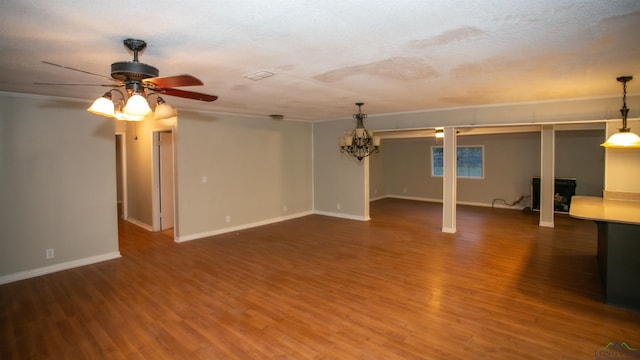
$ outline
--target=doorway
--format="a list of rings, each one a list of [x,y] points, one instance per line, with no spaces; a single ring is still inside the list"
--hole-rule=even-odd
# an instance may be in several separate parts
[[[174,228],[174,161],[173,130],[153,131],[153,176],[154,180],[153,209],[154,216],[153,221],[153,231],[162,231]]]

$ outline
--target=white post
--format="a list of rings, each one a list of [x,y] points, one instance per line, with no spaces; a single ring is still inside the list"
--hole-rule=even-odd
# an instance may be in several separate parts
[[[555,130],[554,125],[543,125],[541,132],[541,165],[540,188],[540,219],[539,226],[550,227],[554,227],[554,198],[555,192],[554,188],[555,184]]]
[[[443,156],[443,217],[442,232],[449,233],[456,233],[456,228],[457,174],[457,144],[456,129],[452,127],[444,127]]]

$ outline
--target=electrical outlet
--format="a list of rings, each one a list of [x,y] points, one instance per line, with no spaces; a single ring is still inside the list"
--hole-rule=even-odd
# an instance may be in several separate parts
[[[288,209],[286,204],[285,206],[284,204],[283,208],[283,212],[287,212]]]
[[[404,194],[405,193],[407,192],[407,188],[405,186],[403,189]]]
[[[228,224],[231,220],[231,218],[228,214],[225,219],[225,220]]]
[[[46,249],[46,259],[51,259],[55,257],[54,250],[53,248],[48,248],[50,249]]]
[[[336,207],[339,211],[341,208],[341,204],[339,203],[337,203]]]

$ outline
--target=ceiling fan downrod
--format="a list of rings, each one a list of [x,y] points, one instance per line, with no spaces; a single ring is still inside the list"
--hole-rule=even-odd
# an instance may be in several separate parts
[[[123,42],[126,47],[133,52],[134,58],[133,57],[133,62],[138,62],[138,52],[139,52],[143,51],[146,47],[147,45],[145,41],[137,39],[133,39],[129,38],[130,39],[125,39]]]

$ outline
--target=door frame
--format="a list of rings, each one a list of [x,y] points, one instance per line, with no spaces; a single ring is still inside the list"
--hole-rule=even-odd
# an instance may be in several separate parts
[[[160,202],[161,197],[160,180],[160,153],[159,145],[160,133],[170,132],[172,140],[172,147],[171,151],[172,157],[173,170],[172,174],[173,178],[173,187],[172,192],[174,207],[173,213],[172,215],[174,219],[174,242],[178,235],[176,216],[177,211],[176,180],[176,167],[175,128],[168,128],[164,129],[156,129],[152,130],[152,139],[151,143],[152,149],[152,160],[151,164],[152,168],[152,231],[161,231]]]
[[[122,178],[122,183],[117,185],[121,186],[122,196],[122,216],[123,220],[128,220],[128,201],[127,182],[128,184],[127,175],[127,166],[126,137],[126,132],[115,132],[115,136],[120,138],[119,144],[120,144],[119,148],[121,161],[120,164],[120,170]]]

